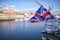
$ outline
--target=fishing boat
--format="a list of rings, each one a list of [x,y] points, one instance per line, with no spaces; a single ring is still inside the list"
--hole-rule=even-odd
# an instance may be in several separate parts
[[[55,18],[57,19],[54,19],[46,21],[46,23],[44,24],[44,28],[45,27],[43,32],[42,33],[42,40],[60,40],[60,16],[56,15]]]

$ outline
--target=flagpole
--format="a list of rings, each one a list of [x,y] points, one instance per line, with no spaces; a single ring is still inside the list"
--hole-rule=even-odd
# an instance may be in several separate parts
[[[39,5],[40,5],[42,4],[37,1],[38,0],[33,0]]]
[[[36,0],[34,0],[37,4],[41,6],[43,4],[40,3]],[[46,29],[45,31],[46,27],[46,24],[44,24],[44,32],[46,32]],[[47,21],[46,20],[46,22],[47,22]]]

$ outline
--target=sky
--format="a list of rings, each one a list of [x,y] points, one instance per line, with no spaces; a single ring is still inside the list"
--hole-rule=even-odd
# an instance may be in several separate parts
[[[10,6],[14,6],[14,8],[20,11],[25,12],[33,12],[34,10],[34,12],[38,10],[38,8],[42,5],[38,5],[34,0],[0,0],[0,6],[8,6],[6,5]],[[48,9],[49,8],[49,4],[52,12],[53,11],[56,15],[56,13],[60,13],[60,0],[36,0],[46,8]]]

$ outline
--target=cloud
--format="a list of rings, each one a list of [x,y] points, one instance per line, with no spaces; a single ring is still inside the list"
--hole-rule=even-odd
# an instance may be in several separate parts
[[[25,9],[20,9],[21,12],[26,12],[27,13],[32,12],[36,12],[37,8],[29,8]]]
[[[1,5],[3,9],[7,9],[11,10],[15,9],[15,6],[13,5],[8,4],[4,3],[2,4]]]
[[[19,9],[22,10],[36,10],[36,8],[28,8],[26,9]]]
[[[39,8],[37,7],[33,7],[35,8],[28,8],[20,9],[20,11],[24,11],[27,12],[28,11],[33,12],[37,12],[35,11]]]
[[[15,6],[10,4],[4,3],[0,4],[4,7],[10,7],[15,8]]]

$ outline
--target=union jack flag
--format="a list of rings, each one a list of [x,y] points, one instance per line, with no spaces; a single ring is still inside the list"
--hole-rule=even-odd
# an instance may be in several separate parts
[[[31,21],[32,23],[42,21],[51,19],[55,18],[51,15],[51,12],[47,10],[47,9],[42,6],[36,11],[36,12],[34,16],[30,19],[30,23]]]
[[[47,11],[47,9],[45,9],[42,5],[36,12],[34,16],[29,20],[32,22],[37,22],[42,21],[46,18],[43,16],[42,15],[43,11]]]

